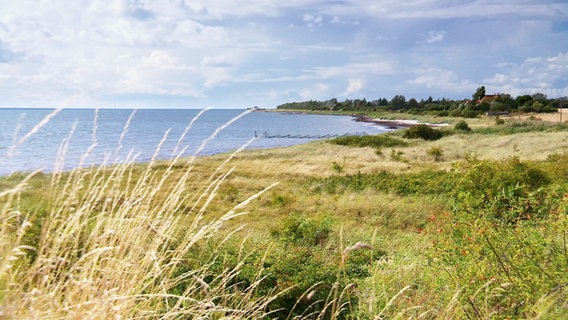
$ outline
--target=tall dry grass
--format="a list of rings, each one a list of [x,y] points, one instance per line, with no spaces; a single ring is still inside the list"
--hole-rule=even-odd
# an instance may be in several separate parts
[[[185,317],[206,318],[234,317],[261,318],[267,315],[267,306],[278,294],[258,298],[253,293],[261,278],[246,288],[237,287],[232,281],[239,273],[239,266],[211,275],[206,258],[200,268],[185,270],[181,268],[187,251],[214,236],[225,222],[245,213],[244,209],[253,200],[274,186],[273,184],[252,195],[226,212],[207,219],[209,205],[233,170],[224,161],[207,180],[205,186],[198,190],[188,188],[188,182],[195,158],[181,159],[182,149],[164,170],[154,170],[155,158],[143,168],[134,164],[134,155],[117,165],[75,169],[69,172],[56,171],[50,175],[49,181],[44,187],[44,202],[24,211],[21,201],[29,182],[38,172],[31,173],[14,186],[0,192],[0,249],[2,253],[0,260],[1,317],[8,319],[43,319],[66,318],[97,319],[158,318],[164,319]],[[29,138],[57,113],[53,113],[20,139],[10,151]],[[93,143],[88,153],[96,148],[96,122],[93,134]],[[62,143],[59,159],[64,159],[66,143]],[[214,280],[205,282],[206,277]]]

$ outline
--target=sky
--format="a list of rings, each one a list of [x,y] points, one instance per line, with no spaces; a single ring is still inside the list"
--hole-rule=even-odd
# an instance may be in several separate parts
[[[488,93],[508,93],[514,96],[544,92],[549,98],[568,96],[568,1],[564,0],[265,0],[34,0],[0,0],[0,107],[171,108],[244,108],[254,106],[273,108],[280,104],[294,101],[340,99],[377,99],[403,95],[407,98],[469,99],[479,86],[485,86]]]

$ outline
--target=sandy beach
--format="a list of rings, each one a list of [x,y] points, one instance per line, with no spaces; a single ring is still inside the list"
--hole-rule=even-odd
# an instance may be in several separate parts
[[[409,128],[421,124],[425,124],[432,127],[442,127],[449,125],[446,123],[435,124],[429,123],[420,122],[417,120],[390,120],[377,118],[373,118],[366,115],[355,115],[355,121],[362,122],[375,123],[380,125],[385,126],[391,129]]]

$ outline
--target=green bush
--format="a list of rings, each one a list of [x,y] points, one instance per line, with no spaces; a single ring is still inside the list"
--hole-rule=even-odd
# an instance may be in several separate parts
[[[404,131],[403,138],[414,139],[418,138],[426,140],[437,140],[443,137],[445,135],[442,131],[434,129],[427,125],[423,124],[419,124]]]
[[[401,196],[420,195],[438,195],[449,194],[453,189],[453,175],[443,170],[426,170],[418,173],[395,174],[384,171],[378,173],[368,174],[359,174],[340,176],[334,176],[326,178],[313,178],[308,181],[308,188],[314,192],[342,193],[347,190],[356,191],[361,191],[368,188],[385,192],[391,192]]]
[[[567,280],[565,271],[568,266],[565,238],[567,227],[566,213],[568,209],[568,198],[561,197],[568,191],[565,185],[561,186],[541,188],[521,197],[516,189],[521,187],[509,186],[494,198],[487,201],[487,205],[476,208],[472,213],[471,208],[478,207],[474,197],[461,199],[452,215],[442,224],[439,219],[432,223],[430,231],[435,228],[443,231],[435,233],[433,258],[440,262],[456,285],[462,287],[463,305],[466,313],[476,314],[478,318],[502,318],[519,319],[538,318],[537,313],[544,314],[547,319],[561,319],[566,312]],[[508,219],[510,223],[505,225],[499,222]],[[539,211],[546,214],[538,215]]]
[[[433,157],[434,161],[441,161],[443,158],[443,150],[439,147],[433,147],[427,150],[426,151],[427,155]]]
[[[279,226],[272,230],[272,235],[282,241],[298,245],[313,246],[320,245],[324,245],[327,241],[331,232],[331,221],[327,218],[323,218],[318,220],[306,217],[306,216],[298,214],[292,214]]]
[[[328,141],[334,144],[347,146],[360,147],[371,147],[375,148],[388,147],[395,147],[399,146],[403,147],[408,145],[408,142],[397,138],[387,134],[378,134],[380,135],[358,136],[351,136],[335,138]]]
[[[518,157],[512,157],[506,160],[498,161],[483,161],[475,159],[459,164],[454,172],[455,176],[454,193],[452,197],[455,201],[456,210],[461,212],[465,211],[475,215],[486,214],[488,218],[496,222],[507,224],[512,224],[523,218],[525,214],[536,213],[540,215],[546,214],[546,208],[534,208],[544,204],[540,189],[548,185],[551,181],[546,172],[535,165],[520,161]]]
[[[468,125],[466,121],[462,120],[458,122],[454,125],[455,130],[468,132],[472,130],[471,129]]]

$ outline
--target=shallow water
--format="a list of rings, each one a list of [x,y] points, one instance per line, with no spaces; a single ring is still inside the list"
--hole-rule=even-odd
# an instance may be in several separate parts
[[[114,109],[63,109],[42,126],[37,125],[54,110],[42,109],[0,109],[0,175],[5,175],[18,171],[30,171],[40,169],[47,171],[71,169],[75,167],[133,161],[148,161],[155,155],[157,159],[169,159],[175,156],[210,155],[238,149],[256,136],[257,137],[246,149],[254,149],[287,146],[304,143],[326,135],[361,134],[371,134],[384,133],[390,129],[372,124],[356,122],[350,116],[314,115],[274,112],[250,112],[243,115],[244,110],[226,109],[214,109],[205,111],[197,119],[200,109],[146,109],[136,110]],[[237,116],[242,116],[224,128],[219,129]],[[29,133],[35,126],[36,132]]]

